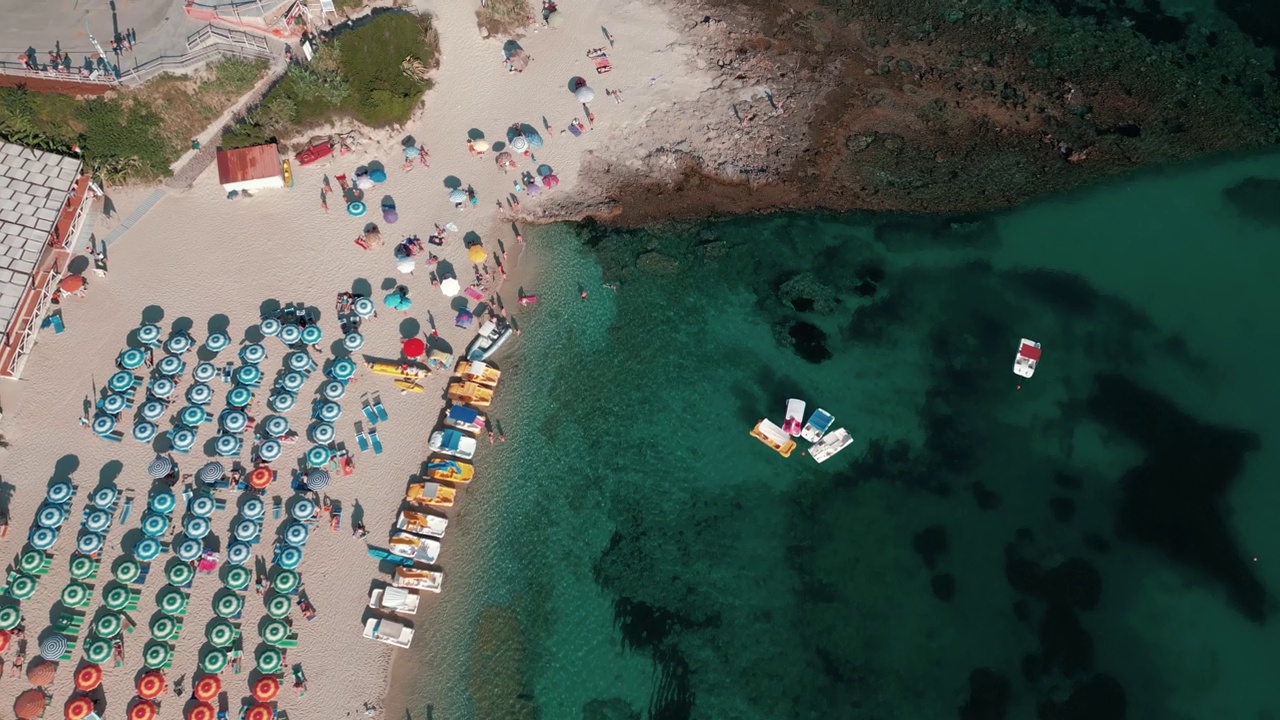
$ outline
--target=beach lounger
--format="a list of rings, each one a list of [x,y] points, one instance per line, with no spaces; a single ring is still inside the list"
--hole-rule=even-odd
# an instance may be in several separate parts
[[[366,418],[370,425],[375,425],[379,422],[379,418],[371,405],[367,401],[361,404],[362,410]],[[370,430],[370,434],[374,431]]]
[[[376,414],[379,421],[385,421],[388,419],[388,415],[383,405],[379,395],[373,395],[373,401],[372,408]]]
[[[375,455],[383,453],[383,446],[375,428],[371,428],[369,431],[369,438]]]
[[[75,637],[67,637],[67,642],[66,649],[58,661],[61,662],[69,662],[73,657],[77,643]]]
[[[65,634],[78,634],[82,627],[85,621],[85,617],[81,615],[69,613],[63,613],[59,617],[55,630]]]
[[[595,58],[594,62],[597,74],[604,74],[609,72],[613,69],[610,61],[607,56],[602,56]]]
[[[124,499],[118,524],[123,524],[128,520],[132,508],[134,497],[133,499],[132,491],[127,491]]]
[[[282,499],[278,496],[274,496],[272,502],[272,511],[273,519],[278,520],[281,518],[282,508]]]
[[[113,442],[122,442],[123,438],[123,432],[114,432],[110,433],[104,434],[97,436],[105,440]]]
[[[288,649],[297,648],[299,643],[299,636],[296,632],[276,643],[276,647],[280,649]]]
[[[140,567],[139,575],[132,581],[128,584],[140,586],[145,585],[147,579],[151,568],[150,563],[139,563]],[[133,609],[136,609],[136,603],[140,599],[141,591],[132,591],[130,603],[135,606]]]
[[[233,674],[240,674],[242,670],[242,665],[241,660],[243,655],[243,651],[237,648],[230,653],[230,664]]]
[[[97,559],[93,559],[90,571],[84,579],[86,581],[91,581],[96,580],[101,565],[101,561]]]
[[[361,452],[367,452],[369,449],[369,441],[367,436],[364,431],[357,429],[356,439],[358,447]]]
[[[53,565],[53,558],[46,556],[38,568],[31,572],[31,575],[38,577],[42,577],[48,573]]]
[[[224,366],[221,373],[221,379],[224,384],[229,384],[232,382],[234,374],[234,364],[231,362],[227,362]]]

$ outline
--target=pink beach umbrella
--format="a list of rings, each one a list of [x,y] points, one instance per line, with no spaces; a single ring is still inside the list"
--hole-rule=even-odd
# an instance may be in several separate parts
[[[557,176],[554,174],[549,174],[542,177],[542,184],[548,188],[550,188],[557,186],[559,181]]]

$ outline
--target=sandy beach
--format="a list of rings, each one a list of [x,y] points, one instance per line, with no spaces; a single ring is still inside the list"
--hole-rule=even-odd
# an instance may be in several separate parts
[[[517,195],[524,210],[550,198],[572,202],[583,158],[621,147],[643,149],[649,119],[697,99],[711,81],[686,67],[677,30],[660,9],[634,2],[566,3],[560,5],[568,20],[556,30],[542,29],[518,40],[534,60],[522,74],[510,74],[502,63],[502,40],[479,38],[472,3],[427,2],[441,36],[442,63],[413,126],[360,145],[346,157],[295,170],[295,187],[227,201],[211,168],[188,191],[171,191],[110,247],[108,276],[89,276],[87,297],[69,297],[60,304],[67,331],[42,333],[20,381],[0,386],[4,415],[0,428],[9,446],[0,453],[11,530],[0,544],[5,557],[18,555],[50,481],[69,478],[79,488],[46,574],[32,597],[22,602],[28,665],[61,609],[59,602],[85,501],[94,488],[111,484],[144,500],[153,486],[144,469],[156,455],[149,443],[101,441],[80,425],[86,404],[98,400],[118,355],[144,317],[165,329],[188,327],[197,342],[224,326],[234,343],[214,361],[225,365],[256,327],[264,310],[294,303],[311,307],[324,333],[322,363],[340,338],[334,303],[337,292],[362,291],[379,300],[394,286],[404,284],[415,304],[404,314],[379,304],[379,316],[362,327],[367,343],[357,356],[395,359],[401,338],[425,335],[434,321],[442,340],[461,353],[475,332],[454,327],[455,308],[430,282],[422,256],[413,275],[397,274],[392,248],[407,235],[429,236],[435,223],[456,223],[444,248],[428,248],[455,267],[465,287],[473,275],[462,238],[475,232],[490,254],[514,266],[521,251],[512,229],[513,210],[505,201],[520,173],[548,163],[562,182],[539,198]],[[404,486],[427,456],[427,433],[438,423],[447,373],[432,375],[423,394],[399,395],[388,378],[359,370],[344,400],[336,443],[352,451],[355,474],[336,478],[325,493],[344,511],[341,531],[315,530],[299,572],[318,617],[307,622],[295,608],[291,621],[301,640],[286,662],[301,665],[310,684],[304,698],[284,689],[278,707],[296,718],[362,716],[365,702],[380,704],[394,654],[389,647],[359,638],[369,589],[386,579],[348,528],[362,516],[374,545],[382,545],[402,501]],[[161,717],[177,717],[186,709],[219,582],[217,576],[198,574],[191,589],[190,607],[168,680],[182,680],[183,698],[166,693]],[[107,668],[103,689],[110,717],[122,717],[132,698],[163,577],[162,566],[153,570],[136,611],[127,614],[138,630],[125,636],[123,665]],[[462,489],[440,560],[447,577],[442,597],[424,596],[415,646],[427,644],[438,604],[466,602],[461,593],[482,580],[468,576],[469,534],[461,527],[468,489]],[[335,194],[326,213],[320,207],[322,181],[374,160],[386,164],[390,180],[370,192],[370,215],[350,218]],[[546,143],[529,157],[517,157],[519,171],[499,173],[491,153],[472,158],[465,147],[469,130],[498,141],[516,121],[539,128]],[[250,589],[242,621],[245,658],[242,674],[223,673],[224,705],[234,715],[248,700],[264,604]],[[143,510],[139,503],[126,525],[111,528],[87,619],[97,616],[113,562],[129,553]],[[377,426],[385,453],[358,452],[354,436],[363,398],[380,394],[389,418]],[[51,714],[58,714],[70,696],[86,632],[51,684]],[[572,77],[583,76],[595,91],[594,123],[576,139],[563,131],[572,119],[589,120],[569,87]],[[292,497],[287,475],[308,445],[287,445],[266,500]],[[209,544],[224,550],[240,496],[223,490],[229,507],[214,514]],[[10,647],[0,689],[6,703],[31,685],[12,665],[17,647]],[[430,166],[401,171],[401,142],[410,135],[430,153]],[[208,461],[204,448],[216,430],[205,427],[190,455],[173,455],[184,474]],[[457,211],[447,198],[450,176],[477,191],[477,207]],[[367,222],[378,222],[386,245],[367,252],[353,242]],[[286,347],[268,338],[264,386],[280,371]],[[375,208],[384,193],[394,198],[400,217],[394,226],[383,223]],[[586,51],[606,47],[614,70],[598,76]],[[117,211],[126,215],[150,190],[120,191]],[[270,562],[270,542],[282,523],[268,515],[259,554]],[[213,414],[224,408],[227,385],[214,380]],[[316,394],[322,375],[315,373],[298,395],[309,403]],[[300,431],[307,423],[301,403],[286,415]],[[259,419],[268,414],[262,391],[249,414]],[[507,307],[515,308],[515,286],[500,290]],[[120,223],[99,218],[99,238]],[[182,403],[178,401],[161,423],[163,432]],[[621,104],[604,93],[621,88]],[[503,353],[519,352],[518,338]],[[189,370],[178,392],[192,383]]]

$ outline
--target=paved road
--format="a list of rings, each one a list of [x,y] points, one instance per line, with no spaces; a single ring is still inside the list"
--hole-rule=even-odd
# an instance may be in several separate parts
[[[121,55],[120,66],[125,69],[159,56],[181,55],[186,52],[186,37],[200,28],[204,23],[188,18],[184,12],[182,0],[0,0],[0,14],[5,20],[0,26],[0,60],[13,62],[30,47],[35,49],[38,62],[47,62],[48,52],[60,44],[61,50],[70,54],[74,66],[80,66],[94,50],[85,24],[107,54],[111,54],[110,42],[114,35],[133,27],[139,41],[133,52]]]

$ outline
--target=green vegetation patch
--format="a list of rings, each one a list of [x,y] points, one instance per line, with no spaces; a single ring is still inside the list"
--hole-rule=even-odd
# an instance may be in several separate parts
[[[484,4],[476,13],[478,26],[492,36],[513,36],[528,25],[532,13],[529,0],[487,0]]]

